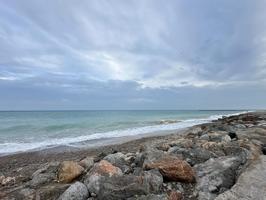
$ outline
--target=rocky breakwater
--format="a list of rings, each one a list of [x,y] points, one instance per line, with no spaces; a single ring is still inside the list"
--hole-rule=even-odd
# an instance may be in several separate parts
[[[1,185],[0,194],[0,199],[58,199],[62,200],[125,199],[135,200],[139,199],[160,200],[219,200],[240,199],[247,200],[252,199],[265,200],[266,194],[266,157],[265,153],[266,141],[266,113],[251,113],[219,119],[207,124],[198,125],[189,129],[184,133],[161,137],[155,140],[149,140],[139,143],[139,151],[132,151],[130,148],[122,151],[116,151],[87,157],[80,160],[44,163],[39,169],[26,178],[7,176],[0,174],[0,181]]]

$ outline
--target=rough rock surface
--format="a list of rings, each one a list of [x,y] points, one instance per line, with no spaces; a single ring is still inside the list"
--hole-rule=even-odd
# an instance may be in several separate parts
[[[126,200],[169,200],[168,196],[167,194],[163,194],[157,195],[159,194],[155,195],[157,194],[151,194],[147,195],[143,195],[129,198]]]
[[[146,195],[150,193],[154,193],[158,192],[163,182],[163,179],[161,175],[158,171],[154,171],[145,172],[143,176],[126,175],[122,176],[114,177],[116,176],[108,177],[104,177],[100,179],[99,185],[99,189],[98,191],[94,191],[97,196],[98,199],[109,200],[115,200],[124,199],[128,198],[133,197],[136,195]],[[88,187],[90,192],[91,192],[90,188]]]
[[[266,200],[266,156],[261,155],[251,166],[250,166],[242,173],[238,179],[236,184],[229,190],[224,193],[219,195],[215,200],[254,200]]]
[[[120,168],[123,172],[128,172],[130,170],[127,164],[128,164],[126,155],[122,154],[124,153],[118,152],[114,154],[110,154],[103,158],[103,160],[105,160],[109,162],[115,166]]]
[[[43,200],[54,200],[58,199],[58,198],[69,186],[69,184],[48,184],[50,185],[43,186],[37,189],[35,193],[35,197],[34,200],[38,199]],[[27,196],[25,197],[27,197],[26,199],[29,197]],[[17,199],[16,197],[15,199]]]
[[[183,199],[183,195],[179,192],[175,191],[171,191],[171,194],[170,192],[168,200],[182,200]]]
[[[87,187],[82,183],[80,182],[76,182],[70,186],[59,198],[58,200],[86,200],[88,198],[89,194]]]
[[[36,171],[32,174],[32,179],[29,183],[30,186],[33,187],[38,187],[38,186],[52,182],[56,180],[56,174],[58,169],[59,163],[60,162],[51,162],[46,164],[42,167]]]
[[[197,173],[197,183],[196,188],[198,191],[198,199],[201,200],[210,200],[215,199],[216,196],[226,190],[231,188],[234,184],[237,176],[236,172],[243,163],[243,161],[241,157],[232,157],[228,156],[230,157],[222,157],[215,159],[211,159],[202,164],[195,166],[195,170]]]
[[[77,162],[71,161],[65,161],[60,164],[58,172],[58,181],[64,183],[69,183],[71,182],[82,174],[84,170],[84,168],[80,166]]]
[[[91,193],[93,193],[98,194],[101,188],[102,180],[107,177],[111,177],[116,176],[114,177],[122,176],[123,174],[120,168],[113,166],[112,164],[105,160],[103,160],[98,163],[96,163],[86,175],[84,183],[88,188]]]
[[[216,157],[217,156],[213,153],[203,148],[196,147],[191,149],[181,148],[180,148],[176,146],[171,148],[170,147],[169,152],[172,156],[173,155],[180,157],[185,160],[191,165],[193,166],[193,165],[201,163],[206,161],[212,157]]]
[[[105,160],[103,160],[98,163],[97,163],[93,166],[89,172],[89,175],[94,175],[98,174],[96,175],[107,176],[111,176],[109,177],[116,175],[122,175],[122,172],[120,168],[116,167],[109,162]]]
[[[192,168],[187,162],[171,156],[167,156],[158,160],[156,160],[149,164],[147,164],[143,167],[146,169],[158,169],[163,176],[165,178],[169,180],[175,181],[190,182],[194,182],[195,180],[195,174]]]

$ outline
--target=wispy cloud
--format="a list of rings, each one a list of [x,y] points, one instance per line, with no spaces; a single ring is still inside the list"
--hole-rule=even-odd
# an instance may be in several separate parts
[[[216,1],[208,0],[203,2],[172,0],[165,2],[159,0],[129,1],[120,0],[116,1],[98,0],[75,2],[58,0],[48,3],[40,0],[16,1],[0,1],[0,86],[10,88],[9,93],[16,93],[23,83],[27,88],[26,92],[30,93],[37,88],[46,91],[46,87],[67,92],[59,99],[71,99],[66,95],[72,92],[81,94],[80,98],[86,101],[86,93],[90,94],[91,98],[100,99],[99,95],[95,95],[96,90],[110,95],[110,99],[114,98],[110,91],[127,94],[127,102],[133,103],[133,99],[146,99],[141,103],[152,101],[154,105],[160,105],[151,100],[156,93],[164,96],[174,90],[173,95],[177,91],[210,91],[218,88],[223,91],[229,87],[236,89],[255,86],[258,93],[265,92],[266,62],[266,15],[264,9],[266,3],[262,0],[254,1],[244,0],[240,2],[227,0],[223,1]],[[47,98],[53,99],[51,91]],[[65,101],[66,105],[72,101]]]

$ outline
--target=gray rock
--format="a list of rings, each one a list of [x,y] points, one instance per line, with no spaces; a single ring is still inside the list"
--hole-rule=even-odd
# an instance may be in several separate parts
[[[174,147],[169,148],[168,153],[171,153],[169,154],[174,153],[182,153],[184,150],[185,149],[177,146],[172,146]]]
[[[163,177],[159,171],[155,169],[147,171],[144,172],[144,180],[146,180],[150,187],[149,191],[151,192],[155,192],[159,191],[163,183]]]
[[[85,200],[87,199],[89,195],[87,187],[82,183],[80,182],[76,182],[70,186],[59,198],[58,200]]]
[[[19,191],[19,193],[24,197],[28,197],[32,196],[35,192],[35,190],[33,189],[27,188],[25,188]]]
[[[227,190],[233,186],[235,182],[237,171],[243,162],[243,160],[241,156],[237,157],[228,156],[209,160],[204,163],[195,166],[195,170],[198,176],[196,188],[198,192],[198,199],[201,200],[212,200],[222,191]]]
[[[239,177],[236,184],[229,190],[224,193],[219,195],[215,200],[256,200],[266,200],[266,157],[262,155],[244,171]]]
[[[175,147],[173,147],[169,149],[171,155],[175,155],[176,156],[181,155],[183,159],[187,161],[189,164],[193,166],[193,165],[201,163],[206,161],[212,157],[216,157],[214,156],[216,155],[211,152],[202,148],[187,149],[183,148]]]
[[[245,129],[247,127],[245,125],[241,124],[236,124],[235,127],[237,129]]]
[[[95,194],[99,193],[100,187],[101,182],[104,178],[113,176],[117,177],[118,176],[122,176],[123,174],[120,168],[113,166],[112,164],[105,160],[103,160],[99,163],[96,163],[86,175],[84,178],[84,183],[89,189],[90,193],[95,193]]]
[[[266,143],[266,128],[264,127],[265,128],[259,127],[251,127],[253,128],[244,129],[246,130],[241,130],[237,131],[238,138],[241,139],[251,139],[249,140],[253,139],[253,140],[255,139],[261,141],[262,143]]]
[[[140,176],[143,172],[143,168],[141,167],[136,167],[133,172],[133,175]]]
[[[96,188],[90,188],[90,185],[88,185],[88,188],[90,192],[95,192],[96,196],[97,194],[97,199],[107,199],[109,200],[124,199],[132,197],[136,195],[146,195],[150,193],[155,193],[159,191],[161,186],[163,182],[163,178],[161,174],[156,170],[152,170],[147,172],[146,173],[145,171],[143,176],[126,175],[117,177],[111,176],[113,177],[101,177],[96,181],[97,183],[97,190],[94,189]]]
[[[225,142],[226,143],[231,141],[231,137],[228,135],[227,135],[222,138],[222,142]]]
[[[59,164],[61,163],[57,162],[52,162],[47,164],[46,164],[42,167],[36,171],[32,174],[32,179],[29,183],[30,187],[37,187],[41,185],[46,184],[55,180],[56,180],[56,176]]]
[[[94,164],[94,158],[92,157],[87,157],[85,158],[79,162],[80,167],[81,166],[86,170],[88,170],[92,168]]]
[[[92,175],[88,177],[87,177],[84,182],[87,187],[88,188],[90,193],[96,194],[99,193],[100,189],[101,183],[104,178],[103,176]]]
[[[208,141],[209,139],[209,138],[208,134],[205,134],[201,136],[200,137],[199,139]]]
[[[148,195],[143,195],[129,198],[126,200],[168,200],[168,196],[165,194],[155,195],[157,194],[150,194]]]
[[[16,193],[13,193],[14,198],[20,200],[20,199],[35,200],[35,192],[37,192],[33,189],[29,188],[23,188],[20,190],[14,192]]]
[[[142,156],[143,156],[143,163],[141,167],[151,163],[162,158],[166,155],[166,153],[162,151],[153,149],[149,149],[145,151]]]
[[[107,156],[102,159],[106,160],[111,163],[115,165],[116,164],[120,164],[121,162],[124,163],[126,158],[126,155],[122,154],[124,153],[118,152],[116,153],[107,155]]]
[[[224,136],[228,134],[228,132],[224,131],[213,131],[208,133],[209,137],[209,141],[216,142],[221,142],[223,137]]]
[[[123,173],[128,173],[130,170],[129,165],[128,167],[129,164],[127,160],[127,156],[120,152],[118,152],[116,153],[107,155],[107,156],[102,159],[105,160],[106,160],[115,166],[120,168],[121,169]]]
[[[49,200],[54,200],[58,199],[61,194],[71,185],[67,184],[48,184],[50,185],[43,186],[39,188],[36,191],[36,197],[33,199],[38,200],[44,200],[42,199]]]

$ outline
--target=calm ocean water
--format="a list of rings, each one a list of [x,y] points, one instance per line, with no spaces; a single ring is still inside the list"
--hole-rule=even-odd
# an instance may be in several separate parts
[[[242,112],[244,111],[30,111],[8,112],[0,112],[0,154],[6,154],[43,148],[53,147],[63,145],[67,145],[74,146],[81,142],[88,141],[99,140],[103,141],[107,139],[138,135],[152,133],[159,131],[175,130],[210,121],[224,115],[229,115]]]

